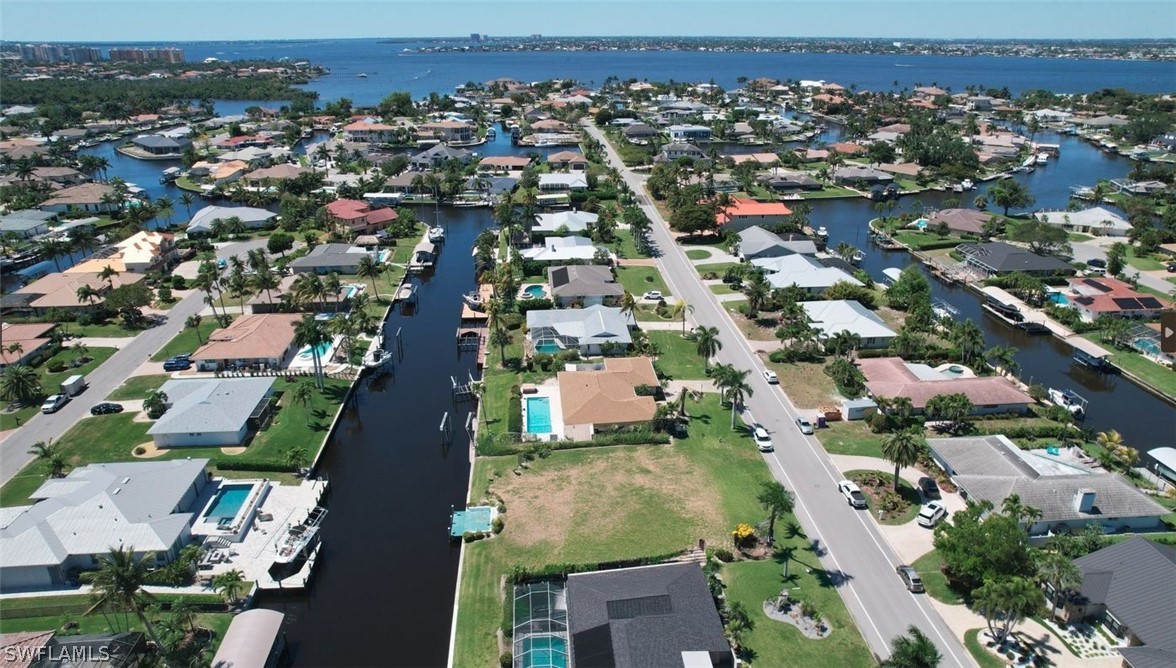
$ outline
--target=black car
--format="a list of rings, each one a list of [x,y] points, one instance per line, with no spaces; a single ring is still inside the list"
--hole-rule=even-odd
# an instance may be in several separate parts
[[[90,410],[91,415],[103,415],[123,412],[124,408],[121,404],[109,402],[105,402],[93,406]]]
[[[1167,265],[1166,269],[1168,273],[1176,273],[1176,263],[1171,263]]]
[[[1087,266],[1102,269],[1106,269],[1107,265],[1106,261],[1102,259],[1098,258],[1093,258],[1087,261]]]
[[[940,491],[935,480],[930,477],[921,477],[918,482],[920,490],[921,490],[925,498],[934,499],[940,498]]]

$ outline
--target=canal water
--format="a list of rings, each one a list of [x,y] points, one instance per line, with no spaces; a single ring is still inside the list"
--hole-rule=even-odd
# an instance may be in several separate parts
[[[286,627],[297,666],[439,666],[446,661],[459,551],[447,538],[450,509],[464,506],[469,474],[469,440],[464,427],[475,403],[452,401],[451,376],[462,384],[476,371],[474,352],[459,353],[455,346],[462,294],[474,288],[473,262],[469,251],[477,234],[492,225],[490,209],[442,208],[441,222],[449,232],[434,274],[418,284],[418,307],[409,316],[396,311],[384,326],[386,349],[395,350],[398,331],[404,352],[393,373],[365,382],[357,393],[358,406],[347,410],[318,470],[330,476],[329,516],[322,529],[323,543],[319,569],[309,594],[263,597],[262,606],[287,613]],[[451,442],[444,446],[438,427],[447,411],[453,424]],[[433,221],[432,208],[419,210],[421,219]]]
[[[942,284],[921,267],[931,280],[934,297],[947,301],[961,312],[959,317],[975,321],[985,333],[987,346],[1008,345],[1018,348],[1019,375],[1026,381],[1060,389],[1071,388],[1091,401],[1084,425],[1097,431],[1119,430],[1127,443],[1143,451],[1176,443],[1176,414],[1171,405],[1139,387],[1123,376],[1096,373],[1072,362],[1070,346],[1050,335],[1031,335],[1008,326],[981,311],[982,300],[968,289]],[[1030,174],[1017,174],[1014,178],[1026,183],[1037,200],[1030,210],[1066,208],[1071,185],[1092,185],[1098,180],[1124,177],[1133,164],[1124,157],[1106,154],[1075,137],[1040,132],[1036,141],[1061,144],[1060,158]],[[878,216],[871,202],[860,199],[841,200],[812,200],[811,224],[828,227],[830,247],[845,241],[863,250],[866,256],[862,266],[878,281],[884,268],[903,267],[918,262],[906,251],[884,251],[868,242],[868,221]],[[928,192],[902,198],[897,212],[912,209],[919,201],[924,207],[943,208],[945,200],[961,199],[960,207],[971,208],[974,199],[997,181],[991,181],[968,193]]]

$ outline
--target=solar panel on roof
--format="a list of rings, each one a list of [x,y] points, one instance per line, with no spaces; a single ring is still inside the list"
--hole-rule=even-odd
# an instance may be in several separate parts
[[[1099,290],[1102,292],[1108,292],[1112,290],[1112,288],[1098,281],[1088,278],[1083,280],[1084,283],[1089,286]]]
[[[1141,308],[1139,300],[1127,297],[1123,297],[1121,298],[1112,298],[1112,300],[1120,309],[1127,310],[1136,310]]]
[[[609,620],[627,619],[652,615],[665,615],[673,612],[671,597],[667,595],[655,595],[649,596],[617,600],[611,600],[606,602],[608,616]]]
[[[1150,309],[1157,309],[1162,308],[1162,303],[1154,297],[1140,297],[1137,301],[1141,304],[1143,308]]]

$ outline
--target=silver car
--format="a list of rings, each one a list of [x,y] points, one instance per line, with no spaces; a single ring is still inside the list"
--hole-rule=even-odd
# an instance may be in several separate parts
[[[811,422],[802,417],[798,417],[796,420],[797,425],[802,434],[809,435],[814,434],[814,428]]]

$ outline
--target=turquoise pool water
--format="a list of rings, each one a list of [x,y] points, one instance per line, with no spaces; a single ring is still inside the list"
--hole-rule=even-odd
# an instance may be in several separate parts
[[[222,520],[235,518],[252,490],[253,484],[245,485],[225,485],[220,489],[204,515],[205,518]]]
[[[547,340],[536,344],[535,348],[536,352],[544,354],[558,354],[562,349],[556,341]]]
[[[565,668],[569,665],[567,655],[567,640],[561,637],[553,636],[527,636],[520,641],[522,652],[518,663],[524,668]]]
[[[325,358],[333,345],[333,341],[329,340],[316,346],[320,359]],[[299,358],[305,360],[313,358],[312,350],[309,346],[302,349],[299,353]]]
[[[526,433],[539,434],[551,433],[550,399],[546,397],[528,397],[526,400]]]
[[[533,299],[540,299],[545,297],[545,287],[538,285],[531,285],[526,287],[523,291],[529,297]]]
[[[1159,345],[1155,340],[1148,338],[1136,338],[1133,342],[1135,348],[1147,354],[1154,355],[1160,355],[1161,351]]]
[[[380,263],[386,262],[391,255],[391,251],[385,250],[381,250],[378,254],[378,259]]]
[[[929,224],[928,220],[924,218],[919,218],[921,219],[916,220],[914,224],[915,227],[920,230],[925,230]]]
[[[1049,301],[1055,304],[1064,305],[1069,304],[1068,299],[1062,293],[1058,292],[1049,292],[1048,297]]]

